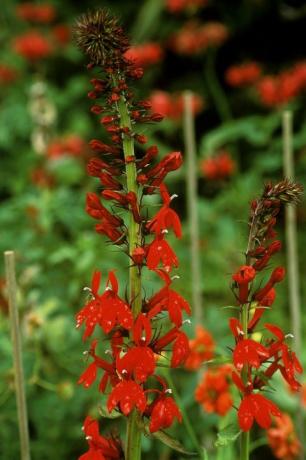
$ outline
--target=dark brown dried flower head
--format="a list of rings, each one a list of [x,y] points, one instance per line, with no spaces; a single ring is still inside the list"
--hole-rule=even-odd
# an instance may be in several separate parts
[[[274,229],[277,219],[276,219],[282,205],[287,204],[297,204],[300,200],[303,190],[302,185],[291,181],[286,178],[275,184],[269,183],[265,184],[263,192],[259,199],[252,202],[249,222],[250,230],[248,248],[246,253],[249,257],[255,247],[265,245],[267,240],[273,239],[276,235]]]
[[[290,203],[295,204],[299,202],[303,191],[303,185],[293,182],[286,178],[280,182],[274,185],[270,184],[266,184],[264,191],[264,198],[273,199],[278,199],[284,203]]]
[[[118,24],[118,20],[110,15],[108,11],[104,9],[99,9],[94,11],[90,11],[78,18],[74,27],[74,35],[77,46],[81,49],[83,53],[87,55],[92,63],[103,66],[111,64],[115,65],[122,61],[124,52],[128,49],[129,45],[128,39],[123,30]]]

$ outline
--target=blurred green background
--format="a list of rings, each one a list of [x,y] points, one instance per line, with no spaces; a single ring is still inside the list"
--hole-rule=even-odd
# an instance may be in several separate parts
[[[246,245],[249,201],[259,194],[264,180],[280,180],[283,175],[281,117],[284,109],[292,109],[294,121],[294,143],[296,179],[306,186],[306,46],[304,38],[306,11],[304,1],[263,0],[235,1],[218,0],[186,2],[159,0],[133,1],[50,1],[41,18],[34,17],[27,3],[5,0],[1,3],[0,54],[0,206],[1,253],[9,248],[16,251],[18,284],[31,439],[32,458],[38,460],[73,460],[87,449],[80,429],[86,413],[96,414],[103,400],[94,387],[86,391],[75,384],[85,366],[80,332],[75,330],[74,315],[87,300],[82,287],[88,286],[94,269],[101,269],[105,278],[107,269],[117,268],[122,288],[126,283],[127,259],[93,230],[93,220],[84,213],[85,193],[96,189],[96,182],[86,175],[85,163],[91,154],[87,142],[93,138],[103,138],[104,134],[96,118],[89,112],[90,103],[85,94],[91,89],[84,59],[74,45],[71,36],[71,28],[77,16],[90,8],[106,6],[119,16],[131,39],[134,51],[145,68],[145,75],[135,90],[140,97],[151,98],[155,110],[167,114],[163,123],[145,129],[151,144],[156,143],[162,154],[176,150],[184,151],[182,123],[182,91],[189,89],[195,93],[196,130],[198,146],[198,172],[204,324],[214,337],[220,354],[226,354],[231,340],[227,325],[228,311],[221,308],[234,302],[229,286],[231,273],[243,262],[243,252]],[[10,335],[4,279],[4,264],[0,263],[0,459],[14,460],[19,458],[18,431],[14,393]],[[223,422],[215,415],[208,415],[195,403],[193,395],[199,375],[178,369],[174,375],[184,406],[196,424],[195,431],[208,450],[210,458],[227,459],[236,458],[231,450],[220,449],[217,455],[213,449],[218,424]],[[184,237],[178,241],[171,240],[180,260],[180,293],[190,300],[193,283],[190,268],[189,233],[186,206],[186,172],[184,168],[167,179],[170,192],[180,194],[174,205],[183,219]],[[268,319],[290,331],[287,285],[285,281],[278,289],[277,302]],[[298,208],[298,237],[301,281],[306,277],[305,201]],[[174,459],[181,457],[155,441],[144,438],[144,458]],[[281,382],[277,382],[274,398],[283,409],[294,415],[298,402]],[[171,431],[190,451],[194,448],[183,426],[176,425]],[[253,458],[274,458],[267,446],[254,451]],[[123,422],[104,419],[101,425],[104,432]],[[283,214],[277,229],[283,240]],[[278,262],[285,264],[285,250],[278,257]],[[303,306],[306,293],[302,282],[301,293]],[[186,333],[193,337],[192,325]],[[138,47],[150,43],[149,48]]]

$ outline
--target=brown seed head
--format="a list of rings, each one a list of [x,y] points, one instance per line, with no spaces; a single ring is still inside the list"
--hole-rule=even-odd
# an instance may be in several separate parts
[[[78,18],[74,27],[74,37],[77,45],[89,58],[91,62],[97,65],[118,65],[123,59],[123,55],[129,46],[129,42],[123,30],[118,24],[117,19],[111,16],[107,10],[103,9],[99,9],[94,11],[90,11]]]
[[[284,203],[290,203],[295,204],[299,202],[303,193],[303,185],[293,182],[286,178],[279,182],[274,185],[270,184],[266,184],[263,196],[272,199],[277,199]]]

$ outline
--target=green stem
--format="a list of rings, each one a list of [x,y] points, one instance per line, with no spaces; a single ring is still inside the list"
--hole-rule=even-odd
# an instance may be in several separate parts
[[[141,433],[138,422],[140,415],[135,409],[129,416],[127,424],[125,456],[125,460],[139,460],[141,457]],[[134,139],[128,134],[124,134],[123,141],[123,147],[124,157],[126,161],[126,172],[127,192],[134,192],[138,197],[138,185],[136,180],[137,174],[134,149]],[[129,269],[129,300],[132,310],[135,319],[141,311],[142,306],[141,291],[141,270],[135,265],[131,265]],[[141,229],[139,224],[135,222],[132,212],[130,214],[130,220],[128,228],[129,255],[131,257],[135,248],[141,245]],[[120,116],[120,126],[125,127],[132,128],[131,121],[124,96],[121,96],[118,107]]]
[[[295,351],[298,356],[301,356],[303,348],[302,343],[302,323],[300,289],[298,250],[297,227],[297,214],[295,206],[287,204],[285,208],[285,224],[286,244],[288,275],[289,307],[292,324],[292,330],[294,337],[294,341]],[[293,133],[293,116],[292,112],[287,110],[283,114],[283,154],[284,176],[294,181],[295,172],[294,169]],[[299,394],[300,402],[297,412],[298,429],[301,445],[304,446],[304,419],[302,399],[302,392]],[[302,460],[304,457],[304,449],[302,449],[299,458]]]
[[[226,122],[231,120],[233,118],[227,98],[218,80],[216,73],[216,60],[217,48],[209,48],[206,55],[205,72],[205,77],[207,86],[212,98],[215,105],[217,111],[222,122]]]
[[[176,388],[175,384],[169,371],[169,369],[165,369],[164,372],[166,378],[173,392],[173,394],[179,406],[182,413],[183,418],[183,422],[185,426],[187,432],[194,447],[198,451],[200,460],[205,459],[205,450],[200,444],[195,433],[191,422],[186,411],[185,410],[180,397]]]
[[[242,432],[241,436],[240,447],[240,460],[249,460],[249,455],[250,435],[250,431],[246,432]],[[248,324],[249,308],[249,304],[243,304],[241,312],[241,318],[242,326],[244,334],[244,339],[248,339]],[[248,365],[244,365],[242,372],[242,380],[246,386],[248,379]]]
[[[187,159],[186,164],[187,205],[188,211],[190,242],[190,251],[192,282],[192,304],[194,311],[194,316],[196,324],[200,324],[203,315],[202,304],[202,294],[201,289],[202,281],[200,252],[200,239],[198,209],[197,172],[197,163],[196,148],[195,129],[194,116],[192,112],[192,99],[193,95],[191,91],[185,91],[183,96],[184,106],[184,120],[183,125],[184,137],[184,141]]]
[[[13,354],[15,377],[15,386],[17,405],[19,430],[21,453],[21,460],[30,460],[30,449],[28,423],[24,376],[22,357],[22,347],[20,334],[19,317],[16,299],[16,292],[17,288],[16,284],[15,267],[15,256],[14,251],[5,251],[5,260],[6,280],[8,293],[9,309],[10,315],[13,349]]]

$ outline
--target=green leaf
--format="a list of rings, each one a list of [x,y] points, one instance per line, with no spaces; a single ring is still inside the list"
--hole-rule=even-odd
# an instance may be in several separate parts
[[[218,433],[217,436],[218,438],[214,445],[217,447],[221,447],[226,446],[231,443],[235,442],[242,432],[240,431],[237,432],[237,427],[232,427],[234,426],[230,425]]]
[[[239,139],[244,139],[252,145],[257,145],[259,146],[266,145],[275,130],[280,124],[280,114],[274,113],[270,117],[251,116],[231,121],[224,124],[220,127],[211,131],[202,138],[201,147],[202,156],[208,155],[215,151],[227,143],[236,141]]]
[[[111,419],[116,419],[122,417],[122,415],[121,413],[117,411],[113,411],[110,413],[107,411],[105,407],[101,406],[99,406],[98,411],[100,415],[104,418]]]
[[[191,457],[198,456],[198,453],[192,452],[187,451],[179,441],[168,434],[162,430],[160,430],[154,433],[153,434],[153,438],[154,437],[172,449],[185,455]]]

